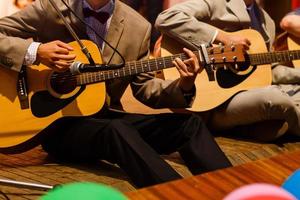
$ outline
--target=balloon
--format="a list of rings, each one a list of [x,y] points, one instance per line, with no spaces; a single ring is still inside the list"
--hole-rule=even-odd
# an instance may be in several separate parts
[[[80,182],[78,183],[73,183],[55,187],[55,188],[40,198],[40,200],[102,200],[100,199],[107,200],[126,200],[127,198],[120,192],[110,187],[100,184],[85,182]]]

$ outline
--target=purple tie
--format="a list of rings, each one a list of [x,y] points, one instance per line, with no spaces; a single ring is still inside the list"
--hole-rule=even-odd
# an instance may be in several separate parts
[[[109,13],[105,12],[97,12],[92,10],[88,8],[84,8],[83,11],[84,17],[91,17],[91,16],[98,20],[99,22],[103,24],[106,23],[110,16]]]

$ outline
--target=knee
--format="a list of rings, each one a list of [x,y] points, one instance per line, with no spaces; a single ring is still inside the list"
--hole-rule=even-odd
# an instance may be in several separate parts
[[[204,125],[204,122],[202,118],[199,114],[193,113],[191,114],[190,114],[189,118],[189,122],[194,124],[198,124],[196,125],[200,126]]]
[[[276,114],[283,114],[288,112],[289,113],[296,109],[292,101],[289,96],[288,96],[277,88],[270,88],[272,89],[265,90],[260,97],[259,103],[262,104],[263,107],[266,112],[271,115]]]
[[[106,132],[112,137],[122,137],[124,136],[124,132],[127,132],[123,130],[127,128],[124,127],[129,125],[127,123],[125,120],[119,119],[112,119],[108,124],[106,128]]]

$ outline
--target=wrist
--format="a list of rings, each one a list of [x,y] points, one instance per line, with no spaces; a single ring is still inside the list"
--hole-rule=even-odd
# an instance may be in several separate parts
[[[181,89],[182,94],[187,103],[191,102],[194,97],[196,93],[196,88],[194,84],[193,87],[189,90],[185,90]]]

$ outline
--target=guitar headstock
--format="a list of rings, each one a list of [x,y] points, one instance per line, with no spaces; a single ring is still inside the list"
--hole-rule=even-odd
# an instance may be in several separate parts
[[[222,67],[226,69],[228,64],[228,66],[230,66],[234,65],[238,67],[238,63],[242,63],[246,62],[245,54],[245,50],[241,44],[236,44],[238,45],[228,45],[222,46],[224,45],[215,46],[207,48],[208,55],[209,57],[210,63],[214,68],[218,68]]]

